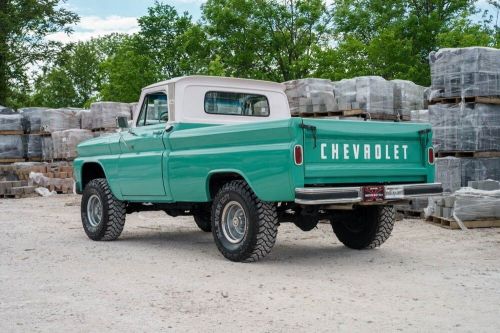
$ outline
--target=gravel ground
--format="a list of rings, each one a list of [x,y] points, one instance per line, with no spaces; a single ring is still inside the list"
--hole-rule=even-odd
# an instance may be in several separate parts
[[[263,261],[251,264],[232,263],[224,259],[215,247],[211,235],[198,230],[190,217],[172,218],[158,211],[130,215],[121,238],[114,242],[95,242],[88,240],[81,227],[79,213],[79,196],[61,196],[0,201],[0,332],[58,332],[68,330],[78,332],[117,331],[227,332],[244,331],[262,332],[383,331],[409,331],[498,332],[500,328],[500,229],[477,229],[466,232],[443,229],[417,220],[405,220],[397,223],[392,236],[381,248],[369,251],[356,251],[345,248],[334,236],[329,225],[320,225],[318,229],[305,233],[290,224],[282,224],[274,251]]]

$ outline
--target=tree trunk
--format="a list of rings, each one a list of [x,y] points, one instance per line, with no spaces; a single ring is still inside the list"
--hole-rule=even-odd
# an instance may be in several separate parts
[[[7,58],[8,48],[7,44],[8,24],[7,12],[8,0],[0,0],[0,64],[0,105],[7,105],[8,87],[8,69]]]

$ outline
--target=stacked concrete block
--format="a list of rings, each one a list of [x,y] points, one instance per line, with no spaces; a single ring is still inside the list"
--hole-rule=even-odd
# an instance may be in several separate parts
[[[16,132],[20,134],[22,134],[24,130],[23,127],[23,119],[21,115],[19,114],[1,114],[0,117],[0,132]]]
[[[489,181],[481,181],[476,183],[478,189],[467,187],[456,192],[454,196],[455,198],[454,212],[456,217],[463,221],[485,220],[492,219],[500,219],[500,183]],[[491,188],[494,190],[487,190]]]
[[[443,192],[454,192],[462,187],[462,166],[460,158],[450,157],[446,157],[444,158],[437,158],[435,162],[435,181],[443,184]]]
[[[412,110],[410,113],[410,118],[412,122],[423,123],[428,123],[430,122],[429,115],[429,110],[427,109],[423,109],[421,110]]]
[[[90,110],[82,110],[80,113],[80,127],[81,129],[92,130],[92,114]]]
[[[330,80],[309,78],[310,79],[302,79],[284,82],[285,88],[285,93],[287,96],[290,108],[291,114],[296,115],[311,113],[328,112],[336,111],[333,85]]]
[[[25,143],[23,135],[0,135],[0,160],[3,159],[9,160],[10,159],[23,159],[25,155]]]
[[[16,114],[15,113],[12,109],[11,109],[7,107],[5,107],[1,105],[0,106],[0,115]]]
[[[433,142],[436,151],[493,151],[500,150],[500,105],[495,105],[472,103],[461,103],[457,104],[435,104],[429,106],[429,119],[433,129]]]
[[[51,191],[55,191],[59,193],[74,193],[74,188],[73,171],[71,163],[67,162],[42,163],[36,162],[23,162],[21,163],[15,163],[7,165],[0,165],[0,196],[11,198],[20,198],[35,195],[35,189],[39,187],[44,187]]]
[[[439,98],[460,97],[491,96],[500,96],[500,50],[491,48],[481,47],[470,47],[468,48],[442,49],[436,52],[432,52],[429,56],[431,71],[432,88],[431,99]]]
[[[418,85],[410,81],[404,80],[392,80],[393,87],[394,91],[394,112],[401,116],[410,116],[413,110],[421,110],[425,107],[424,103],[425,93],[426,88]]]
[[[389,115],[393,116],[396,114],[394,108],[394,84],[381,77],[375,76],[366,76],[342,80],[334,83],[335,99],[338,110],[360,109],[370,114],[383,115]]]
[[[469,181],[478,181],[490,179],[496,180],[500,180],[500,158],[461,158],[461,180],[462,186],[467,186]]]
[[[24,125],[24,129],[25,133],[32,134],[36,134],[42,132],[42,114],[48,110],[47,108],[32,107],[26,108],[18,109],[23,118]]]
[[[25,135],[26,149],[25,153],[27,158],[32,160],[37,159],[41,160],[42,158],[42,136],[41,136],[37,134],[28,134],[30,135]]]
[[[57,131],[61,131],[69,129],[79,129],[80,127],[79,109],[71,109],[48,109],[41,113],[41,130],[44,132],[52,133]]]
[[[61,159],[72,160],[77,157],[77,153],[76,148],[79,143],[86,140],[93,138],[92,132],[88,130],[78,129],[68,129],[70,130],[58,131],[52,133],[53,150],[53,159]]]
[[[131,107],[129,103],[107,102],[97,102],[92,104],[90,109],[92,121],[92,129],[94,130],[101,129],[116,128],[116,119],[121,116],[125,117],[129,120],[133,119],[132,118]]]

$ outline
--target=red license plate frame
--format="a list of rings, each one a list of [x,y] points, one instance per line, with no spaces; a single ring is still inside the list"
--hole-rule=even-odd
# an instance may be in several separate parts
[[[375,185],[373,186],[364,186],[363,189],[363,200],[367,202],[371,202],[384,201],[385,199],[385,190],[384,186],[380,185]]]

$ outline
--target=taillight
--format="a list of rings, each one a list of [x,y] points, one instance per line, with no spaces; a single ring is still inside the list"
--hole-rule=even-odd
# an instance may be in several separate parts
[[[294,160],[296,165],[302,165],[303,163],[303,149],[301,145],[295,145],[294,150]]]
[[[434,164],[435,160],[435,155],[433,147],[429,147],[428,150],[428,163],[432,165]]]

